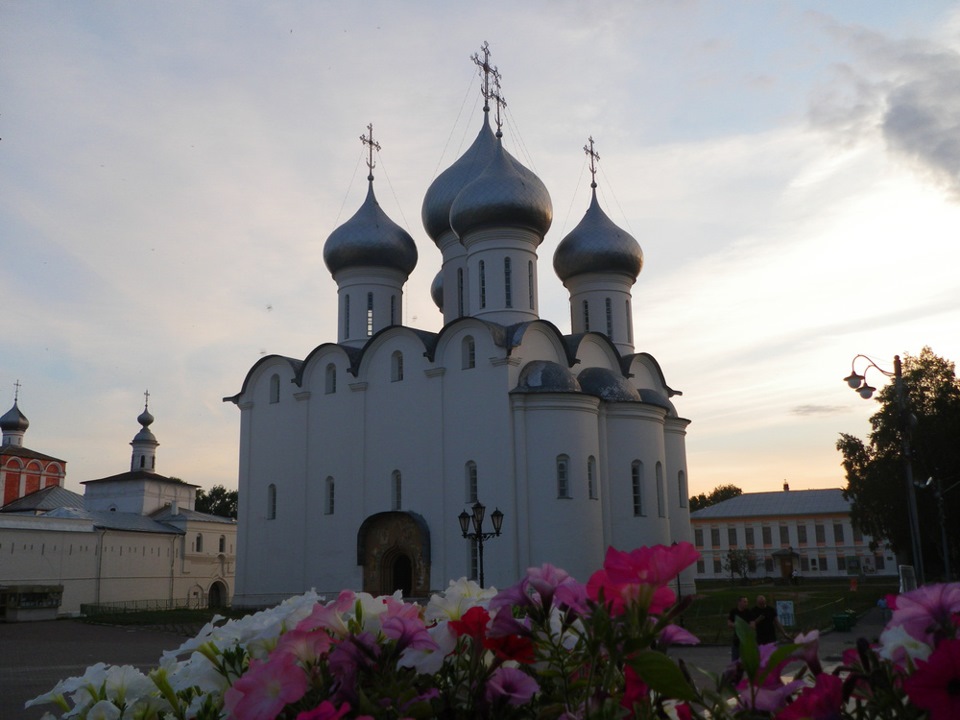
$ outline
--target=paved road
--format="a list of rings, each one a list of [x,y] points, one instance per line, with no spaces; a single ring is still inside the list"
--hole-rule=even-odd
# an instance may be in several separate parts
[[[182,635],[139,628],[104,626],[93,625],[74,620],[50,621],[0,624],[0,720],[36,720],[43,715],[45,708],[37,706],[24,711],[24,702],[49,690],[62,678],[81,675],[88,666],[101,662],[119,665],[130,664],[143,670],[155,667],[163,651],[178,647],[185,639]]]
[[[0,720],[37,720],[45,711],[41,708],[22,709],[24,702],[49,690],[61,679],[82,674],[85,668],[98,662],[120,665],[129,664],[145,670],[155,666],[163,651],[177,648],[186,638],[182,635],[141,628],[90,625],[76,620],[51,621],[0,625]],[[827,632],[821,639],[821,658],[828,667],[839,663],[843,650],[854,646],[856,638],[863,636],[874,642],[882,630],[883,620],[879,610],[874,609],[859,621],[852,632]],[[690,665],[714,672],[721,672],[729,662],[729,648],[725,646],[699,646],[672,649],[670,655],[684,659]]]

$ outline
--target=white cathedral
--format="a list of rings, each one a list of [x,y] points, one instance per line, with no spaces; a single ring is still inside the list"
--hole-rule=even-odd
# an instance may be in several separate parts
[[[367,197],[355,215],[331,233],[324,247],[324,260],[338,287],[338,340],[319,344],[303,360],[269,354],[250,368],[237,395],[226,398],[241,409],[237,572],[234,605],[262,606],[310,589],[332,593],[344,588],[417,597],[445,588],[450,579],[485,575],[486,584],[504,587],[516,582],[528,567],[552,563],[584,582],[602,563],[607,546],[625,549],[690,540],[685,435],[689,421],[679,416],[670,398],[680,393],[670,388],[655,357],[635,349],[631,294],[644,260],[638,241],[611,221],[597,203],[593,143],[590,147],[593,196],[583,219],[560,243],[552,259],[555,272],[568,290],[572,333],[567,336],[538,313],[538,249],[552,222],[552,202],[542,181],[503,148],[495,70],[489,67],[486,45],[481,66],[485,104],[482,128],[469,149],[428,187],[422,208],[423,227],[442,253],[442,265],[430,291],[445,323],[438,333],[400,325],[404,286],[419,257],[412,237],[385,215],[374,195],[372,127]],[[480,501],[487,511],[481,531],[493,535],[490,517],[496,508],[502,513],[500,534],[480,542],[465,537],[457,517]],[[676,580],[684,595],[695,589],[692,568]],[[496,133],[491,126],[489,100],[497,100]]]

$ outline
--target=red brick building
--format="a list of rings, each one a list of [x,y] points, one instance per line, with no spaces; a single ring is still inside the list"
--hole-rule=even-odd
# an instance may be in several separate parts
[[[0,429],[2,436],[0,443],[0,507],[43,488],[64,485],[66,461],[23,447],[23,438],[29,422],[19,409],[15,399],[13,407],[0,418]]]

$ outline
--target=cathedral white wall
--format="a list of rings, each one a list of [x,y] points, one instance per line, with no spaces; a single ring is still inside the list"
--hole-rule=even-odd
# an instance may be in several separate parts
[[[686,461],[685,441],[686,431],[689,421],[679,418],[668,417],[665,421],[665,445],[671,513],[671,542],[694,542],[690,520],[689,501],[689,476]],[[691,566],[680,574],[681,593],[688,594],[695,592],[696,566]]]
[[[131,480],[127,479],[113,482],[93,482],[84,486],[84,508],[90,511],[110,511],[125,512],[146,515],[175,502],[181,508],[194,509],[196,494],[196,487],[164,480],[152,481],[148,479]]]
[[[623,355],[633,354],[634,348],[631,289],[636,280],[632,276],[609,273],[588,273],[569,278],[564,282],[570,293],[571,328],[574,334],[592,331],[606,334]],[[610,306],[609,323],[607,313],[607,300]],[[584,312],[584,302],[587,302],[587,312]]]
[[[338,342],[359,347],[380,330],[391,325],[402,323],[402,290],[406,277],[403,273],[386,268],[364,267],[343,269],[333,277],[338,286]],[[345,322],[345,299],[350,296],[349,323]],[[372,316],[368,319],[368,295],[372,300]]]
[[[537,259],[536,248],[541,239],[531,232],[516,229],[497,228],[477,231],[469,234],[463,242],[467,250],[466,264],[469,280],[468,315],[504,325],[534,320],[538,318],[537,297]],[[508,300],[505,261],[510,258],[509,305]],[[484,262],[484,282],[481,286],[480,262]],[[481,287],[484,289],[485,303],[481,306]]]

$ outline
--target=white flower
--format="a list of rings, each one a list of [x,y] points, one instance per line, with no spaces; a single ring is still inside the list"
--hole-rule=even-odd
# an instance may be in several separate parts
[[[105,681],[106,694],[108,698],[118,701],[118,704],[131,703],[142,697],[152,694],[156,689],[154,683],[145,675],[133,666],[125,665],[120,667],[114,666],[108,668]]]
[[[894,627],[885,629],[881,634],[879,639],[881,646],[879,653],[880,657],[895,662],[901,662],[908,655],[914,662],[919,659],[926,661],[932,652],[933,648],[909,634],[903,624]]]
[[[118,707],[108,700],[101,700],[92,706],[86,714],[86,720],[119,720],[121,713]]]
[[[463,614],[472,607],[479,606],[486,608],[489,602],[498,592],[495,588],[483,588],[477,583],[462,577],[455,581],[451,581],[445,593],[441,595],[435,594],[431,597],[425,612],[425,618],[428,622],[435,620],[460,620]]]
[[[402,652],[400,659],[397,663],[399,667],[407,667],[415,669],[420,674],[433,674],[439,672],[447,655],[453,652],[456,647],[456,636],[449,627],[447,622],[442,622],[428,629],[429,634],[439,647],[435,650],[407,648]]]

